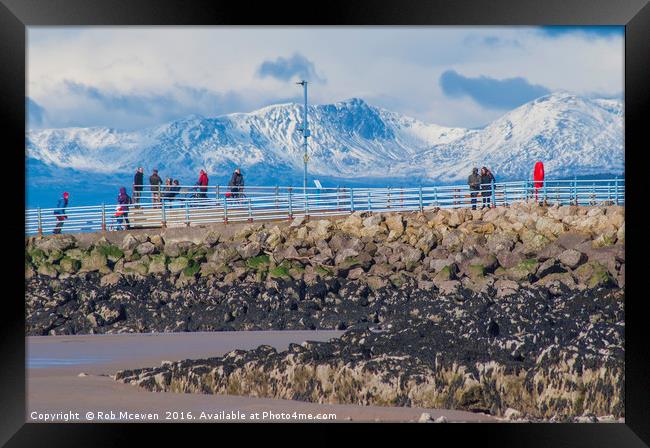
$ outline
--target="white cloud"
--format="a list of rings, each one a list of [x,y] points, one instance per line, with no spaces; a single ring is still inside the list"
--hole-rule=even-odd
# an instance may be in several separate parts
[[[310,101],[324,103],[352,97],[362,97],[375,104],[443,125],[475,127],[494,119],[499,113],[482,107],[466,98],[451,99],[443,95],[438,82],[440,75],[449,69],[468,77],[487,76],[498,79],[520,77],[553,90],[567,90],[583,94],[617,95],[623,92],[623,35],[600,38],[585,34],[569,33],[551,38],[535,28],[523,27],[139,27],[29,27],[28,32],[28,95],[44,108],[52,126],[83,124],[84,118],[93,124],[120,127],[146,126],[193,112],[208,115],[252,109],[281,100],[298,97],[302,92],[292,83],[256,76],[261,63],[300,54],[312,63],[316,72],[328,82],[310,86]],[[111,109],[101,102],[68,92],[66,81],[94,88],[109,96],[120,97],[131,96],[143,100],[168,97],[175,100],[167,108],[151,107],[149,116],[140,110]],[[184,88],[195,89],[214,99],[217,104],[181,93]]]

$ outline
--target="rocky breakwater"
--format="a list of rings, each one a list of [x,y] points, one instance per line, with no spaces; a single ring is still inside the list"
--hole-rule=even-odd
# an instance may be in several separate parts
[[[249,225],[228,237],[208,231],[200,242],[166,241],[164,235],[127,235],[119,246],[102,239],[82,247],[71,235],[26,240],[27,334],[115,333],[120,332],[306,328],[349,329],[343,337],[327,343],[309,343],[278,353],[267,347],[208,360],[167,363],[158,368],[119,372],[116,378],[155,390],[246,394],[326,402],[426,406],[481,410],[502,416],[509,407],[535,418],[590,414],[623,416],[624,242],[624,211],[622,207],[544,207],[522,204],[511,207],[480,210],[428,210],[423,213],[355,214],[336,220],[295,221],[290,225]]]

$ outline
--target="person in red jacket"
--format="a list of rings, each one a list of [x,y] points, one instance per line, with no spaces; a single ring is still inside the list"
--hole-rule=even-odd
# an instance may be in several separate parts
[[[207,174],[203,168],[200,172],[199,180],[197,184],[199,187],[199,192],[200,190],[199,197],[202,198],[207,198],[207,194],[208,188],[207,189],[209,179],[208,178]]]
[[[538,202],[538,193],[539,189],[543,187],[544,183],[544,167],[543,162],[539,161],[535,163],[533,179],[534,181],[535,197],[535,201]]]

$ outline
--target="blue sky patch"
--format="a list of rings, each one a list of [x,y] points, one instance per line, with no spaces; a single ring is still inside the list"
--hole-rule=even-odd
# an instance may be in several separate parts
[[[552,37],[557,37],[572,34],[577,34],[597,38],[609,37],[613,36],[620,37],[624,36],[624,26],[614,25],[604,25],[600,26],[547,26],[541,27],[541,31],[546,35]]]

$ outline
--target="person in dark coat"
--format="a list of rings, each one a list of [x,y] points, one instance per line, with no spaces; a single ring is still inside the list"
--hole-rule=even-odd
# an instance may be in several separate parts
[[[171,186],[169,189],[169,191],[168,195],[171,200],[178,199],[179,191],[180,193],[181,189],[178,179],[176,179],[172,181]]]
[[[244,182],[243,175],[238,167],[234,172],[230,180],[229,185],[232,197],[235,198],[241,197],[243,192]]]
[[[136,204],[140,202],[140,197],[144,182],[144,171],[142,167],[138,167],[134,176],[133,189],[133,203]]]
[[[491,171],[487,167],[483,166],[480,173],[481,179],[482,201],[483,199],[482,207],[491,207],[492,191],[492,183],[496,181]]]
[[[174,179],[172,183],[172,189],[171,187],[172,193],[172,197],[176,197],[179,193],[181,190],[181,188],[179,184],[179,180],[178,179]]]
[[[472,173],[468,178],[468,183],[470,191],[472,210],[476,210],[476,198],[480,190],[481,184],[481,177],[478,172],[478,168],[473,168]]]
[[[64,223],[64,220],[68,218],[65,214],[65,209],[68,205],[69,193],[64,191],[61,198],[57,202],[57,207],[54,211],[54,214],[57,220],[57,223],[53,232],[55,234],[60,234]]]
[[[208,188],[207,189],[209,179],[208,178],[207,174],[204,169],[200,170],[200,174],[199,179],[197,184],[199,187],[199,192],[200,190],[199,197],[202,198],[207,198],[207,194]]]
[[[154,169],[152,174],[149,179],[151,188],[153,202],[158,204],[161,200],[160,193],[160,185],[162,184],[162,180],[158,174],[158,170]]]
[[[119,205],[119,209],[116,215],[118,218],[118,223],[121,224],[124,222],[126,223],[126,229],[130,229],[130,223],[128,218],[129,210],[128,205],[132,203],[131,197],[126,193],[126,188],[121,186],[117,200]]]

